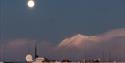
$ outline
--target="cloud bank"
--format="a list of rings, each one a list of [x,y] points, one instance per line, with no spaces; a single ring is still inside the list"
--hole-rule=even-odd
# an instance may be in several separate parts
[[[66,54],[67,52],[68,54],[66,55],[65,53],[64,55],[69,56],[67,55],[77,57],[80,58],[78,57],[89,58],[100,58],[104,59],[108,61],[109,60],[115,60],[119,61],[123,60],[121,61],[125,60],[125,55],[124,57],[125,49],[125,28],[120,28],[122,29],[117,29],[108,31],[102,34],[97,35],[93,36],[87,36],[80,34],[70,37],[67,38],[63,40],[62,41],[58,46],[58,47],[60,50],[64,50]]]
[[[68,37],[63,40],[58,44],[53,44],[49,42],[45,41],[43,41],[37,42],[38,41],[37,40],[22,38],[18,39],[6,40],[6,43],[0,44],[0,59],[2,60],[3,58],[8,61],[12,61],[14,60],[18,61],[25,60],[25,55],[28,53],[30,53],[34,55],[34,43],[36,42],[38,43],[38,55],[42,57],[46,57],[50,59],[58,59],[69,58],[73,60],[83,58],[87,58],[85,59],[92,58],[100,58],[108,61],[109,60],[124,61],[125,59],[125,54],[124,56],[125,50],[125,28],[123,28],[119,29],[111,30],[101,34],[93,36],[89,36],[81,34],[73,35],[75,36]]]
[[[67,47],[71,46],[80,47],[84,47],[82,46],[78,46],[80,45],[84,45],[84,43],[88,43],[89,42],[94,43],[103,42],[114,39],[115,38],[121,37],[125,37],[125,29],[123,28],[120,29],[112,30],[99,35],[93,36],[88,36],[80,34],[75,35],[71,37],[66,38],[63,40],[62,41],[59,45],[58,47]]]

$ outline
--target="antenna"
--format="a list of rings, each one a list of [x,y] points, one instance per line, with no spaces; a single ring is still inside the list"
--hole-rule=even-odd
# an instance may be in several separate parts
[[[37,43],[35,41],[35,58],[38,58],[37,49]]]

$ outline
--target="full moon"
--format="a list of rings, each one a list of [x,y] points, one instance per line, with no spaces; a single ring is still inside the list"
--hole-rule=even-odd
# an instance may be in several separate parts
[[[33,8],[35,6],[35,2],[33,0],[29,0],[27,4],[29,8]]]

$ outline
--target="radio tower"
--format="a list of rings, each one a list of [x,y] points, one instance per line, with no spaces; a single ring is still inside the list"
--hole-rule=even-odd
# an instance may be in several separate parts
[[[35,41],[35,58],[38,58],[37,47],[37,43]]]

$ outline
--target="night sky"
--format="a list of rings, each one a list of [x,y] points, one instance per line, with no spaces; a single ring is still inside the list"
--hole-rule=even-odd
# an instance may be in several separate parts
[[[43,40],[56,44],[63,40],[65,37],[70,36],[77,34],[92,35],[97,35],[105,32],[109,30],[117,29],[121,28],[125,28],[125,24],[124,26],[125,20],[125,0],[35,0],[35,2],[36,4],[34,8],[28,8],[27,3],[28,0],[0,0],[0,24],[1,40],[8,40],[19,38],[24,38],[35,39],[40,41]],[[1,41],[0,44],[4,43]]]

